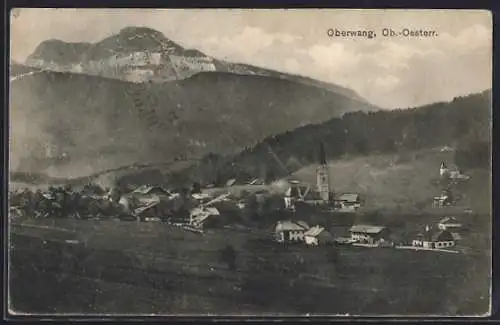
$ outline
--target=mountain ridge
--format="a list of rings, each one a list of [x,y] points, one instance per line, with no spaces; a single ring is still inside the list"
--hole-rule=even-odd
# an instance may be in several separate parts
[[[286,79],[256,75],[240,75],[222,72],[201,72],[182,80],[159,83],[133,83],[122,80],[82,74],[48,71],[27,71],[18,68],[18,75],[11,78],[11,139],[17,142],[10,148],[14,158],[13,170],[26,171],[42,171],[50,167],[56,176],[77,175],[144,161],[161,161],[174,159],[180,155],[199,156],[211,151],[229,153],[251,145],[267,136],[293,129],[301,125],[316,123],[355,110],[376,110],[376,107],[324,89],[294,82]]]
[[[168,38],[160,32],[148,27],[129,26],[122,29],[116,34],[107,37],[95,43],[83,42],[67,42],[52,39],[41,42],[34,51],[26,60],[27,65],[54,71],[91,74],[136,82],[159,82],[183,79],[199,72],[227,72],[246,75],[253,74],[278,77],[341,93],[359,101],[366,102],[361,96],[351,89],[330,83],[319,81],[311,78],[254,66],[246,64],[224,61],[209,56],[197,49],[186,49]]]
[[[314,180],[317,151],[314,144],[325,143],[327,160],[335,166],[349,169],[352,175],[354,166],[349,167],[350,161],[376,161],[380,158],[387,161],[376,168],[373,172],[385,172],[406,166],[426,152],[434,152],[432,156],[445,156],[463,168],[477,170],[487,169],[491,147],[491,131],[488,123],[491,112],[491,89],[480,93],[457,98],[449,102],[445,102],[404,110],[349,113],[342,118],[335,118],[319,124],[309,125],[279,134],[270,136],[238,152],[226,156],[213,153],[204,156],[194,165],[182,166],[175,171],[163,175],[155,164],[143,164],[143,168],[136,169],[136,164],[119,168],[130,172],[120,173],[101,171],[83,178],[59,179],[49,177],[45,174],[27,173],[10,173],[15,182],[36,183],[50,182],[62,184],[68,181],[72,184],[80,184],[86,180],[93,181],[99,179],[109,185],[117,180],[124,182],[166,183],[172,186],[182,186],[194,182],[205,184],[213,183],[223,186],[228,179],[234,178],[241,183],[257,177],[271,181],[289,175],[304,176],[310,182]],[[375,124],[384,129],[388,129],[379,123],[392,123],[398,121],[396,129],[382,136],[371,135],[363,136],[363,129],[371,129]],[[348,137],[342,140],[342,128],[331,128],[332,125],[340,126],[343,120]],[[347,176],[334,174],[333,179],[336,184],[338,176],[342,178],[344,186],[348,185]],[[438,173],[439,161],[433,158],[436,171],[428,170],[433,174]],[[360,171],[366,178],[372,174],[370,170]],[[438,150],[452,147],[454,152]],[[443,121],[449,124],[448,128],[443,128]],[[391,183],[397,178],[393,174]],[[394,183],[395,187],[405,185]],[[353,184],[358,187],[366,184]],[[414,123],[418,128],[411,128]],[[422,142],[414,142],[420,138]],[[429,123],[429,118],[435,122]],[[337,135],[332,138],[332,132]],[[347,141],[339,147],[343,141]]]
[[[459,97],[447,102],[440,102],[410,109],[389,111],[351,112],[318,124],[310,124],[269,137],[233,155],[227,156],[212,153],[203,157],[202,163],[170,174],[170,182],[183,184],[196,181],[205,184],[223,185],[230,179],[235,179],[242,184],[256,178],[264,179],[269,182],[290,175],[294,172],[307,166],[317,164],[317,146],[321,143],[325,144],[327,160],[332,161],[347,156],[364,156],[384,154],[405,153],[425,149],[447,146],[453,146],[459,153],[462,167],[477,164],[484,167],[488,160],[488,146],[491,146],[491,89],[480,93]]]

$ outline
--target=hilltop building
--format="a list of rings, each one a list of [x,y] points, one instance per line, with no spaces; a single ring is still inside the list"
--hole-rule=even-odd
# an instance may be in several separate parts
[[[453,204],[453,197],[451,191],[452,190],[443,190],[440,196],[438,196],[434,197],[433,207],[442,207],[449,206]]]
[[[462,180],[468,180],[470,177],[467,175],[462,174],[458,169],[454,168],[453,169],[448,167],[446,163],[443,161],[440,166],[440,177],[443,179],[447,179],[459,181]]]

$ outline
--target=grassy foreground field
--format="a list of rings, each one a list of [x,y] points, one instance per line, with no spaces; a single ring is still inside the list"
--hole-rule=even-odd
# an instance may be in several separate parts
[[[122,314],[234,314],[238,315],[259,314],[316,314],[387,315],[395,314],[430,315],[459,315],[484,314],[489,310],[490,252],[471,254],[447,254],[381,249],[334,247],[307,248],[301,245],[284,247],[265,240],[268,235],[265,231],[225,229],[214,230],[201,236],[162,224],[105,221],[31,220],[33,227],[13,226],[11,230],[10,281],[9,286],[12,310],[19,313]],[[230,243],[237,252],[237,271],[231,271],[220,261],[219,251]]]

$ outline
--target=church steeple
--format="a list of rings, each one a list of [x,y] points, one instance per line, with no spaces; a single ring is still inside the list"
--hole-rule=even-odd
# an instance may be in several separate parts
[[[440,176],[443,177],[447,176],[448,172],[449,171],[447,166],[445,162],[443,161],[441,162],[440,171]]]
[[[317,171],[317,190],[321,196],[322,200],[326,202],[330,200],[329,177],[328,169],[324,147],[323,143],[320,141],[319,148],[319,165]]]
[[[319,164],[321,165],[325,165],[327,164],[326,159],[325,151],[324,150],[324,146],[323,142],[320,142],[319,160]]]

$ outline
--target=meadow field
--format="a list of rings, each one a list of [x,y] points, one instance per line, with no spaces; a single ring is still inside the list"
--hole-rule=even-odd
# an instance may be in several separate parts
[[[75,314],[81,313],[122,315],[127,314],[244,315],[311,314],[390,315],[475,315],[488,313],[491,261],[489,247],[489,232],[475,235],[483,240],[473,252],[466,254],[446,254],[434,252],[418,252],[385,248],[373,249],[338,246],[313,248],[302,245],[283,246],[271,241],[270,229],[215,229],[200,235],[164,224],[109,221],[40,220],[18,220],[10,227],[10,309],[17,313],[52,314],[56,313]],[[220,257],[220,251],[229,244],[236,250],[236,269],[231,271]]]

